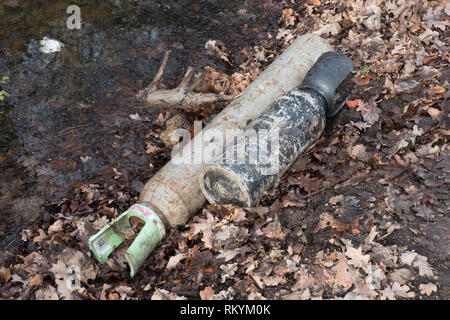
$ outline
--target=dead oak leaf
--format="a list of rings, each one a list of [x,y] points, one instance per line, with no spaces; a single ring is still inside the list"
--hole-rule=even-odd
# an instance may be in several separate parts
[[[428,107],[426,111],[430,115],[433,120],[438,121],[441,119],[442,115],[442,111],[441,111],[438,109],[430,107]]]
[[[286,236],[286,235],[282,230],[281,225],[278,219],[276,219],[276,220],[270,223],[265,227],[262,230],[263,234],[267,237],[273,239],[279,240],[283,240]]]
[[[350,146],[347,149],[347,151],[352,159],[362,161],[368,161],[369,159],[369,154],[367,153],[366,148],[365,146],[361,144],[356,144],[358,145]]]
[[[179,296],[176,294],[163,289],[156,289],[151,298],[151,300],[187,300],[187,298],[183,296]]]
[[[71,275],[69,275],[66,265],[60,260],[55,264],[54,263],[50,271],[54,274],[55,278],[55,282],[57,286],[57,291],[59,296],[64,299],[72,299],[72,293],[73,289]]]
[[[221,279],[221,283],[224,283],[226,280],[234,275],[238,268],[237,265],[237,263],[231,263],[233,264],[229,264],[220,266],[220,269],[222,269]]]
[[[262,280],[266,287],[267,286],[278,286],[278,285],[286,283],[287,280],[284,277],[277,275],[269,277],[263,277]]]
[[[350,264],[358,268],[365,269],[367,268],[370,260],[370,255],[364,255],[362,252],[362,248],[360,247],[356,248],[349,246],[346,250],[345,254],[349,259],[349,264]]]
[[[132,297],[134,293],[134,292],[133,288],[126,286],[123,285],[115,287],[115,291],[120,295],[120,299],[123,300],[124,300],[128,297]]]
[[[89,280],[94,280],[97,276],[97,267],[81,252],[70,248],[66,248],[59,257],[57,263],[53,264],[49,270],[54,274],[57,287],[57,291],[60,297],[64,299],[72,299],[72,292],[81,288],[81,282],[87,284]]]
[[[344,254],[340,253],[339,255],[338,262],[332,269],[335,273],[336,271],[335,278],[335,284],[344,287],[345,289],[349,289],[353,284],[353,278],[352,273],[350,270],[351,267],[348,265],[347,260]]]
[[[432,269],[427,260],[428,260],[427,257],[419,255],[418,254],[412,264],[413,266],[414,267],[419,270],[419,274],[420,276],[433,277],[434,275],[433,269]]]
[[[432,283],[427,283],[429,284],[420,284],[419,289],[421,294],[427,294],[425,295],[430,296],[432,293],[437,291],[437,287],[436,285]]]
[[[239,247],[235,249],[231,250],[219,250],[220,254],[215,258],[217,259],[225,259],[225,262],[227,262],[231,260],[238,255],[244,253],[252,251],[248,246],[242,246],[244,247]]]
[[[311,177],[309,173],[301,177],[300,175],[298,178],[298,186],[302,188],[307,192],[313,192],[318,190],[322,187],[322,183],[320,179],[317,177]]]
[[[403,253],[402,253],[400,257],[400,258],[401,263],[411,266],[412,262],[414,261],[418,254],[416,252],[412,251],[407,251]]]
[[[50,266],[47,259],[37,252],[32,252],[24,258],[24,265],[26,266],[25,270],[29,272],[30,274],[34,274],[39,273],[45,270],[48,270],[49,266]]]
[[[59,300],[59,298],[56,290],[54,286],[48,285],[47,287],[43,288],[40,289],[35,292],[35,299],[38,300]]]
[[[36,274],[36,275],[32,277],[28,283],[28,287],[31,288],[37,286],[41,286],[43,282],[43,279],[41,275],[40,274]]]
[[[382,284],[386,279],[386,277],[385,273],[379,266],[375,265],[370,265],[364,270],[367,274],[367,276],[365,280],[366,284],[369,289],[369,290],[380,289]]]
[[[442,94],[446,92],[446,89],[444,87],[437,85],[436,85],[431,88],[430,93],[434,95],[438,94]]]
[[[338,219],[334,218],[331,214],[327,213],[321,213],[319,222],[315,228],[314,228],[313,232],[316,233],[320,230],[321,230],[327,227],[330,227],[334,229],[339,232],[342,232],[348,230],[348,231],[352,231],[353,227],[352,225],[347,225],[343,223]]]
[[[308,288],[303,291],[297,291],[290,294],[285,295],[280,299],[285,300],[307,300],[311,298],[311,294],[309,288]]]
[[[413,298],[415,297],[415,293],[413,292],[409,292],[409,286],[405,285],[401,286],[398,282],[394,282],[392,286],[392,290],[396,296],[398,296],[402,298]]]
[[[20,5],[18,0],[6,0],[3,4],[4,6],[9,7],[19,7]]]
[[[214,294],[214,290],[209,286],[205,288],[206,289],[200,291],[199,293],[201,300],[210,300],[211,298]]]
[[[174,269],[182,260],[186,259],[187,255],[187,253],[183,253],[170,257],[170,258],[166,266],[166,269],[169,270]]]
[[[39,235],[34,237],[33,240],[34,243],[37,243],[42,242],[48,238],[48,235],[44,232],[45,231],[39,228],[38,231]]]
[[[285,26],[288,26],[295,25],[296,19],[296,15],[293,9],[291,8],[286,8],[282,10],[282,16],[280,20],[280,22],[284,22]]]
[[[63,230],[63,225],[64,221],[62,220],[56,220],[48,229],[48,234],[52,234],[60,232]]]
[[[305,265],[301,265],[299,269],[295,274],[295,278],[297,281],[291,289],[295,291],[300,290],[304,290],[308,288],[314,288],[316,284],[317,281],[316,281],[315,277],[312,276],[305,267]]]
[[[360,101],[359,105],[357,109],[361,114],[363,118],[363,120],[369,124],[370,125],[372,125],[379,120],[380,115],[382,111],[377,106],[376,102],[372,98],[372,100],[368,102]]]
[[[209,211],[206,211],[206,219],[200,219],[202,218],[197,219],[194,223],[189,224],[188,226],[191,227],[189,238],[190,240],[194,238],[198,233],[202,233],[202,239],[201,239],[204,243],[206,248],[212,249],[214,246],[214,236],[212,230],[213,230],[213,226],[217,220]]]
[[[215,238],[214,245],[216,247],[224,247],[228,248],[230,247],[234,247],[246,240],[250,235],[247,229],[238,227],[234,225],[224,225],[214,234]]]

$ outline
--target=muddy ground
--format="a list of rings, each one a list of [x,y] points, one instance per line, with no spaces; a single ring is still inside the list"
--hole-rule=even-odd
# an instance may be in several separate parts
[[[410,299],[449,299],[449,258],[450,248],[449,213],[448,25],[449,5],[440,1],[371,0],[345,3],[333,0],[285,1],[180,1],[70,1],[82,7],[82,29],[66,30],[66,1],[36,1],[8,0],[0,4],[0,93],[4,92],[0,107],[0,299]],[[172,231],[132,280],[122,260],[111,258],[106,265],[98,265],[87,248],[87,238],[136,202],[144,183],[169,160],[171,147],[166,138],[174,126],[192,130],[194,120],[208,121],[227,104],[222,102],[196,106],[190,110],[155,110],[136,98],[136,93],[153,80],[166,50],[172,50],[161,85],[166,88],[176,88],[190,64],[205,75],[197,91],[237,95],[299,35],[309,32],[319,34],[355,61],[351,97],[340,113],[328,122],[323,138],[310,150],[300,157],[280,182],[254,209],[207,205],[184,227]],[[39,53],[39,41],[45,36],[65,43],[62,52],[48,54]],[[208,40],[217,40],[215,48],[204,48]],[[80,280],[68,286],[68,279]]]

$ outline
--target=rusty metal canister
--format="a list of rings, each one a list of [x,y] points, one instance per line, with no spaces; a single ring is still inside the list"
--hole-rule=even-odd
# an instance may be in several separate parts
[[[327,116],[334,116],[344,103],[337,104],[333,102],[334,93],[339,84],[347,77],[353,66],[353,62],[345,55],[335,52],[328,52],[323,54],[309,72],[300,86],[280,96],[231,143],[227,145],[222,154],[211,164],[204,167],[200,175],[200,185],[204,194],[209,202],[214,203],[231,204],[243,207],[252,207],[260,200],[266,190],[271,189],[299,155],[313,144],[321,135],[325,127]]]

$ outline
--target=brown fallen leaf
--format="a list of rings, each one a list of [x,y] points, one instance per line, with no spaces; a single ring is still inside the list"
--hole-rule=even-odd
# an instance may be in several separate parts
[[[120,295],[120,299],[123,300],[128,297],[129,297],[133,296],[134,292],[134,290],[130,287],[122,285],[120,286],[115,287],[115,291]]]
[[[40,274],[36,274],[28,283],[28,287],[31,288],[37,286],[41,286],[43,281],[43,279],[41,275]]]
[[[372,125],[379,120],[380,115],[382,111],[377,106],[377,102],[376,104],[375,100],[372,100],[368,102],[361,101],[357,109],[361,114],[365,122],[366,122],[370,125]]]
[[[112,286],[105,283],[104,282],[103,286],[100,296],[99,300],[107,300],[106,294],[106,290],[110,289]]]
[[[211,286],[210,288],[209,286],[199,292],[199,293],[201,300],[210,300],[211,298],[214,294],[214,291]]]
[[[422,61],[425,64],[427,64],[432,61],[437,59],[439,57],[436,55],[432,56],[431,56],[423,58]]]
[[[278,285],[286,283],[287,280],[284,277],[276,275],[277,276],[263,277],[262,280],[266,286],[278,286]]]
[[[7,161],[7,157],[0,154],[0,165],[2,165],[6,163]]]
[[[352,273],[349,269],[351,268],[347,262],[347,260],[344,254],[343,253],[339,253],[338,258],[338,263],[331,269],[336,272],[335,279],[335,284],[343,287],[347,289],[349,289],[353,284],[353,278]]]
[[[270,223],[264,228],[262,230],[265,236],[272,239],[283,240],[286,236],[286,235],[282,230],[281,225],[278,218],[276,220]]]
[[[130,114],[129,117],[130,119],[138,121],[142,120],[142,119],[138,113],[134,113],[136,114]]]
[[[53,168],[57,170],[63,170],[69,168],[75,169],[77,165],[77,162],[73,160],[69,159],[55,159],[50,163]]]
[[[6,0],[3,4],[7,7],[19,7],[20,5],[18,1],[19,0]]]
[[[282,18],[279,20],[284,22],[285,26],[295,25],[296,18],[294,10],[291,8],[286,8],[282,10]]]
[[[398,282],[394,282],[394,283],[392,286],[392,290],[396,296],[398,296],[402,298],[413,298],[415,297],[415,293],[413,292],[409,292],[410,289],[409,286],[405,285],[401,286]]]
[[[305,300],[310,299],[311,295],[309,288],[308,288],[303,291],[297,291],[290,294],[286,295],[281,298],[283,300]]]
[[[34,243],[38,243],[43,241],[47,239],[48,237],[48,235],[44,232],[45,231],[39,228],[38,231],[39,235],[34,237],[33,240]]]
[[[347,150],[351,158],[355,160],[366,161],[370,160],[369,159],[369,155],[366,151],[366,147],[365,146],[361,144],[358,144],[348,148]]]
[[[442,94],[446,92],[446,89],[444,87],[437,85],[436,85],[431,88],[430,93],[434,95],[437,94]]]
[[[412,273],[409,269],[405,268],[400,268],[402,269],[397,269],[390,273],[389,276],[392,282],[397,282],[402,285],[406,284],[407,282],[413,278]]]
[[[363,86],[369,84],[371,77],[370,73],[360,73],[356,75],[354,79],[355,83],[359,86]]]
[[[108,299],[106,300],[119,300],[120,298],[118,293],[114,292],[110,292],[108,295]]]
[[[52,234],[60,232],[63,230],[63,220],[58,220],[55,222],[49,227],[48,232],[50,234]]]
[[[311,177],[309,173],[305,174],[307,175],[299,175],[297,179],[298,179],[297,185],[301,188],[302,188],[307,192],[313,192],[319,190],[322,186],[322,180],[317,177]]]
[[[319,222],[314,229],[313,232],[316,233],[320,230],[321,230],[327,227],[331,227],[332,228],[339,232],[348,231],[352,232],[352,229],[354,229],[353,223],[348,225],[342,223],[339,219],[335,219],[333,216],[328,213],[324,213],[320,215],[320,219]]]
[[[347,106],[351,108],[356,108],[359,104],[361,101],[361,99],[355,99],[357,100],[346,101]]]
[[[429,284],[420,284],[419,289],[421,294],[427,294],[425,295],[430,296],[432,293],[437,291],[437,287],[436,285],[432,283],[427,283]]]
[[[179,296],[176,294],[163,289],[156,289],[151,298],[151,300],[187,300],[187,298],[183,296]]]
[[[434,275],[433,269],[431,267],[428,262],[428,258],[424,256],[417,254],[417,255],[412,263],[413,267],[414,267],[419,270],[419,275],[425,277],[433,277]]]
[[[10,268],[3,267],[3,265],[0,269],[0,278],[1,282],[6,283],[11,279],[11,273],[9,269]]]
[[[170,258],[166,266],[166,269],[169,270],[173,269],[174,268],[183,260],[187,257],[187,253],[183,253],[170,257]]]
[[[55,287],[48,285],[47,287],[43,288],[40,289],[36,291],[35,296],[36,300],[59,300]]]
[[[370,259],[370,255],[365,255],[362,253],[362,249],[361,247],[355,248],[351,246],[348,246],[345,255],[350,259],[348,263],[358,268],[364,269],[368,266]]]
[[[432,119],[438,121],[440,120],[442,115],[442,111],[439,110],[435,108],[429,107],[427,108],[427,112],[431,117]]]
[[[48,269],[49,267],[48,260],[40,254],[37,252],[32,252],[24,258],[24,264],[27,268],[26,269],[28,272],[33,274],[41,272]]]
[[[202,233],[202,240],[204,243],[206,248],[213,248],[215,238],[213,234],[212,230],[214,223],[218,220],[208,211],[206,211],[206,219],[202,219],[198,218],[194,219],[194,223],[189,224],[188,226],[191,227],[189,238],[190,240],[196,235],[200,232]]]
[[[72,286],[72,282],[70,278],[70,275],[68,274],[66,265],[61,261],[58,261],[58,263],[52,265],[52,268],[49,270],[54,274],[55,278],[55,282],[57,286],[57,291],[59,296],[63,299],[72,299],[72,292],[74,289]]]

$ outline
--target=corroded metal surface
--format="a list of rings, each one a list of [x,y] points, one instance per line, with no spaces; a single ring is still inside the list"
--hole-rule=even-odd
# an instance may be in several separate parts
[[[311,89],[295,89],[278,98],[260,117],[250,123],[244,135],[226,147],[222,156],[217,159],[215,164],[206,166],[202,171],[200,178],[200,184],[203,192],[209,202],[229,204],[246,207],[254,206],[263,195],[263,191],[269,190],[284,173],[298,156],[318,139],[322,133],[326,123],[326,103],[324,98],[317,92]]]

